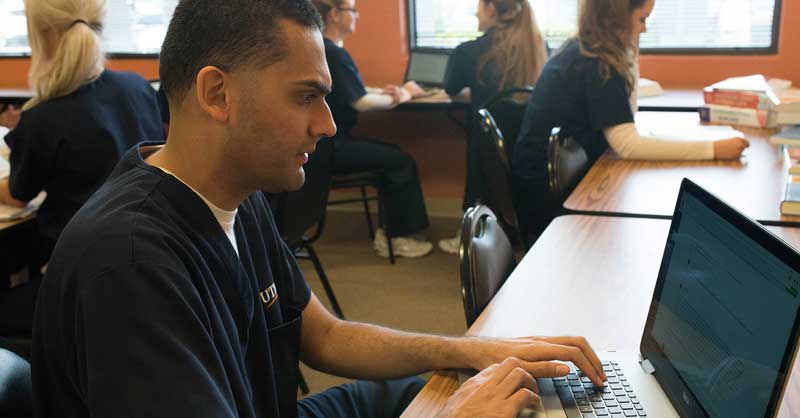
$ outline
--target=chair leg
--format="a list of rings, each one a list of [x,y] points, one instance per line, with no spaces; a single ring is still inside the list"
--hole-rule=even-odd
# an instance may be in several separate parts
[[[306,381],[298,365],[298,385],[302,394],[307,396],[310,392],[310,390]]]
[[[390,264],[395,264],[395,258],[393,249],[392,240],[393,236],[390,234],[389,230],[388,225],[381,225],[383,226],[387,242],[388,251]],[[378,203],[380,210],[384,215],[384,219],[386,218],[387,210],[384,201],[380,192],[378,194]]]
[[[327,296],[335,313],[339,318],[344,319],[344,316],[332,288],[313,247],[310,243],[304,243],[304,246],[308,252],[310,260],[311,260],[323,286]]]
[[[366,187],[361,184],[360,189],[363,203],[364,207],[366,220],[369,234],[369,239],[374,241],[374,230],[370,211],[369,207],[369,203],[366,191]]]

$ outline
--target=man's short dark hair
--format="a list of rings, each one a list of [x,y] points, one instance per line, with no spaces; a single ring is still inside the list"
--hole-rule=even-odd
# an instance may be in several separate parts
[[[182,99],[194,83],[199,70],[206,66],[214,66],[226,71],[232,71],[243,67],[264,68],[286,57],[288,49],[284,35],[280,29],[279,20],[286,19],[303,26],[323,31],[323,22],[310,0],[181,0],[174,11],[160,54],[160,82],[171,103]]]

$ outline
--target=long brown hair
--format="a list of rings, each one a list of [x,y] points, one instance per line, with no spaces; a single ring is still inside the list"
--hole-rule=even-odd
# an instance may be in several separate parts
[[[498,86],[501,90],[513,87],[521,87],[536,83],[547,58],[546,46],[528,0],[482,0],[486,6],[490,3],[494,5],[496,12],[496,24],[492,40],[492,48],[480,58],[477,72],[479,82],[484,82],[484,74],[490,64],[499,76]]]
[[[600,61],[601,76],[605,81],[610,78],[612,69],[624,77],[629,92],[633,91],[635,79],[632,69],[634,64],[632,60],[634,56],[631,49],[638,47],[631,44],[632,33],[631,18],[633,11],[642,7],[647,0],[582,0],[579,16],[579,28],[577,37],[581,54],[587,57],[596,58]]]
[[[29,42],[31,49],[31,67],[29,73],[30,85],[35,89],[35,96],[24,105],[25,110],[48,100],[70,94],[90,80],[91,75],[96,68],[103,65],[104,59],[100,38],[105,10],[105,0],[25,0],[25,7]],[[47,42],[50,35],[56,43],[52,45]]]

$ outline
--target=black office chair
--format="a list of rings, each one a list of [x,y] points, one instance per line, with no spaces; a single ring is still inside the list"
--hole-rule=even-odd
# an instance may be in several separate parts
[[[547,165],[549,189],[555,201],[560,204],[564,202],[588,171],[591,165],[585,150],[574,138],[561,134],[560,128],[554,128],[548,140],[548,160]]]
[[[516,266],[516,262],[511,245],[503,229],[498,223],[497,218],[487,206],[479,205],[467,210],[462,220],[460,250],[460,266],[462,295],[467,326],[471,326],[506,280]]]
[[[334,205],[355,203],[359,202],[363,204],[366,221],[370,240],[374,240],[375,236],[375,232],[369,206],[369,201],[376,201],[380,212],[384,213],[388,210],[381,195],[381,190],[379,183],[382,172],[378,171],[365,172],[346,175],[332,176],[331,190],[355,189],[359,189],[360,193],[360,197],[339,199],[329,201],[327,205]],[[387,238],[387,243],[390,263],[395,265],[395,259],[389,227],[383,224],[379,226],[383,228]],[[367,188],[371,188],[375,190],[375,194],[371,195],[367,193]]]
[[[510,161],[512,157],[515,144],[520,131],[528,100],[533,91],[533,86],[513,88],[502,91],[488,101],[483,107],[489,111],[494,118],[496,124],[503,136],[504,140],[504,147],[507,159]]]
[[[306,174],[304,186],[298,191],[274,195],[270,196],[270,203],[275,213],[275,218],[279,232],[289,247],[298,259],[307,259],[311,261],[318,275],[333,309],[337,316],[345,318],[327,276],[313,247],[313,243],[319,239],[323,230],[328,197],[330,187],[333,152],[333,139],[323,139],[317,144],[316,151],[309,156],[309,162],[303,167]],[[313,228],[312,236],[306,233]]]
[[[2,347],[2,341],[0,341],[0,417],[7,418],[28,418],[33,416],[32,388],[30,364],[24,359],[8,349]]]
[[[476,112],[476,140],[479,144],[481,172],[486,188],[480,203],[487,205],[495,213],[501,224],[510,236],[524,244],[523,236],[520,231],[520,225],[515,205],[512,184],[512,178],[510,161],[505,146],[507,142],[498,127],[492,114],[487,109],[483,108]]]

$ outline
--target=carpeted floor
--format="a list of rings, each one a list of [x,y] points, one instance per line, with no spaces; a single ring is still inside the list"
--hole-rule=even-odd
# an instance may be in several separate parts
[[[364,322],[410,331],[450,335],[462,335],[466,330],[460,292],[457,255],[444,254],[437,248],[428,256],[416,259],[398,259],[395,265],[376,255],[369,240],[363,213],[355,206],[329,210],[322,238],[315,247],[345,315],[348,320]],[[459,202],[453,199],[428,202],[431,226],[427,233],[428,239],[435,243],[438,239],[453,237],[460,220]],[[313,394],[348,380],[313,371],[302,364],[301,368]],[[300,260],[301,265],[315,293],[325,305],[329,306],[321,285],[310,262]]]

